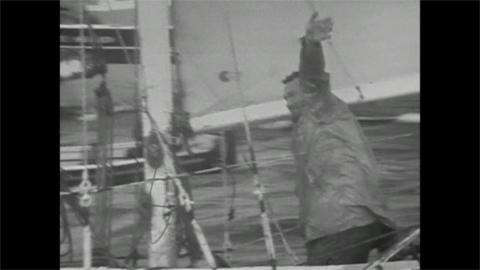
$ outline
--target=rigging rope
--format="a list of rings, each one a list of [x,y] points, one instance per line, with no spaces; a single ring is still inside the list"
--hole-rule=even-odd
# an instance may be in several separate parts
[[[84,29],[82,28],[80,29],[81,59],[82,68],[81,77],[81,83],[82,105],[82,117],[83,115],[82,124],[82,131],[84,151],[83,152],[83,164],[87,166],[88,153],[86,147],[88,143],[87,138],[87,131],[88,133],[87,122],[85,116],[87,112],[87,104],[86,81],[86,68],[85,49],[84,44],[85,40]],[[78,0],[79,10],[80,16],[80,24],[83,25],[84,21],[84,16],[83,9],[82,0]]]
[[[307,153],[303,152],[302,153],[292,154],[287,154],[275,157],[264,158],[258,159],[254,162],[250,161],[243,162],[239,162],[235,164],[225,166],[226,169],[233,169],[245,167],[255,163],[258,166],[266,167],[279,162],[292,160],[295,155],[304,155]],[[182,178],[183,177],[190,177],[194,175],[198,175],[207,173],[216,172],[222,170],[222,167],[215,167],[196,171],[189,173],[181,173],[170,175],[170,177]],[[133,182],[128,184],[118,185],[105,190],[96,188],[91,191],[93,192],[102,192],[106,190],[119,189],[139,185],[144,183],[142,182]],[[401,138],[409,137],[414,135],[414,133],[408,133],[406,134],[402,134],[376,140],[369,141],[370,143],[374,143],[386,141]],[[70,191],[61,191],[59,195],[63,196],[80,193],[78,188],[71,188]],[[157,178],[145,179],[146,182],[165,181],[169,179],[166,177]],[[74,179],[70,176],[67,176],[72,179]],[[61,168],[64,172],[66,170]]]
[[[242,249],[255,244],[255,243],[260,241],[264,241],[265,237],[264,236],[259,238],[258,238],[254,240],[244,243],[242,243],[238,245],[236,245],[236,249]],[[288,229],[283,230],[283,233],[287,233],[292,231],[297,230],[298,227],[296,226],[293,227]],[[274,233],[271,235],[275,236],[280,234],[280,232],[276,232],[278,233]]]
[[[172,177],[170,172],[166,171],[166,179],[173,181],[174,186],[177,188],[177,195],[180,206],[184,207],[188,215],[189,222],[192,227],[203,254],[211,268],[216,268],[216,263],[209,246],[207,241],[201,228],[196,220],[193,216],[192,210],[192,204],[194,203],[189,196],[178,177]],[[168,140],[165,136],[160,130],[157,123],[150,113],[147,107],[145,105],[144,110],[149,120],[152,131],[156,135],[162,146],[165,155],[172,160],[174,160],[173,154],[170,149]]]
[[[285,250],[290,257],[292,261],[293,264],[295,265],[299,263],[299,258],[290,246],[286,239],[286,238],[278,221],[275,217],[273,211],[273,209],[270,204],[268,200],[266,198],[266,202],[268,210],[271,216],[271,218],[278,232]]]
[[[87,147],[88,143],[87,134],[88,130],[87,123],[85,116],[87,112],[87,104],[86,81],[86,72],[85,45],[85,38],[84,29],[80,27],[81,61],[82,68],[81,77],[81,82],[82,104],[82,117],[83,115],[82,124],[83,150],[83,165],[86,166],[87,165],[88,153]],[[91,198],[89,192],[91,187],[91,183],[88,178],[88,170],[85,168],[82,175],[82,181],[79,187],[82,194],[80,205],[85,207],[89,207],[91,203]],[[84,13],[83,9],[82,0],[78,0],[79,9],[79,13],[80,24],[83,25],[84,21]]]
[[[98,166],[96,178],[97,185],[100,189],[109,190],[113,180],[113,170],[112,161],[109,157],[113,157],[113,152],[114,136],[113,132],[114,128],[113,117],[114,110],[113,103],[110,92],[106,85],[106,79],[107,65],[106,60],[102,54],[102,46],[90,22],[85,23],[92,42],[92,49],[91,60],[98,69],[96,73],[102,75],[102,80],[99,87],[95,91],[95,95],[97,102],[97,137],[98,141],[96,145],[97,165]],[[98,225],[91,228],[99,231],[99,235],[98,240],[94,246],[94,250],[108,254],[111,242],[111,212],[112,198],[113,194],[107,193],[98,198],[99,203],[97,206],[98,214]],[[86,11],[82,8],[82,14]],[[96,253],[95,258],[100,256]],[[82,52],[85,56],[85,51]]]
[[[224,258],[229,265],[231,265],[231,251],[233,250],[233,246],[231,242],[230,235],[230,223],[234,218],[234,201],[236,193],[235,186],[233,186],[232,194],[230,204],[229,206],[229,198],[225,196],[225,204],[226,218],[224,222],[224,242],[222,247],[223,249]],[[224,131],[221,136],[220,147],[220,151],[222,167],[222,180],[225,194],[227,194],[227,178],[231,177],[233,181],[235,181],[233,177],[228,171],[226,167],[227,158],[226,135]]]
[[[125,42],[118,29],[116,28],[114,28],[114,30],[119,41],[126,59],[128,64],[132,64],[132,60],[131,60],[130,56],[127,51],[126,48],[127,47]],[[112,12],[112,8],[111,5],[110,0],[107,0],[107,4],[109,9],[109,12]]]
[[[271,232],[270,224],[263,197],[263,187],[258,178],[258,171],[255,164],[255,154],[253,146],[253,142],[250,130],[250,127],[246,113],[245,104],[245,99],[243,93],[235,48],[234,42],[233,40],[231,24],[228,11],[228,7],[225,7],[224,12],[224,18],[226,23],[231,52],[233,60],[234,70],[236,75],[235,80],[238,92],[240,96],[242,106],[241,106],[244,123],[244,130],[246,135],[249,153],[250,153],[250,159],[252,163],[251,167],[253,175],[253,180],[255,188],[254,194],[256,194],[259,202],[261,222],[264,235],[265,235],[265,244],[269,256],[272,269],[276,270],[276,258],[275,249]]]
[[[161,240],[166,232],[171,222],[170,221],[173,209],[169,203],[166,203],[164,207],[165,207],[168,212],[165,212],[164,214],[166,225],[164,229],[160,234],[158,238],[150,242],[154,244]],[[125,43],[118,29],[115,28],[115,33],[122,47],[123,52],[128,64],[133,64],[133,63],[125,47]],[[152,124],[152,126],[157,136],[162,137],[163,135],[159,131],[157,126],[154,120],[149,113],[147,107],[144,108],[147,113]],[[179,199],[180,197],[181,203],[185,197],[183,188],[179,188],[180,192]],[[151,181],[150,195],[151,197],[154,183],[155,182]],[[107,2],[110,12],[112,11],[112,6],[111,8],[110,0],[107,0]],[[135,45],[138,46],[138,38],[135,34]],[[138,48],[137,48],[136,58],[138,62]],[[136,69],[136,78],[138,82],[138,72]],[[155,179],[156,169],[155,169],[153,178]],[[136,249],[132,245],[131,250]],[[139,101],[134,103],[138,105]],[[136,242],[138,241],[132,241],[132,244]],[[164,180],[168,180],[168,177]],[[151,206],[157,206],[156,204]],[[188,209],[189,206],[185,207]],[[144,97],[146,100],[146,95]],[[147,104],[145,101],[145,105]],[[166,141],[163,142],[166,143]],[[147,183],[147,181],[144,182]]]
[[[80,29],[81,47],[81,60],[82,68],[81,77],[82,99],[82,114],[83,118],[82,122],[83,140],[83,144],[84,148],[83,157],[84,158],[83,162],[86,167],[87,164],[87,154],[88,156],[86,145],[87,147],[87,122],[85,117],[86,113],[87,100],[86,93],[86,68],[84,39],[85,37],[83,28]],[[91,254],[91,235],[90,228],[87,223],[83,228],[83,263],[84,269],[90,269],[92,261]],[[80,198],[80,206],[87,208],[91,205],[92,201],[90,194],[91,183],[88,178],[88,172],[87,168],[85,167],[83,171],[82,176],[82,182],[80,185],[80,190],[82,194]],[[80,15],[80,24],[84,24],[84,12],[82,2],[82,0],[78,0],[79,11]]]

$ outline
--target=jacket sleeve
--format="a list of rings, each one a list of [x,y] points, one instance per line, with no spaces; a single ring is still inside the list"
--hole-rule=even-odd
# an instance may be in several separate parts
[[[321,42],[315,43],[310,43],[305,41],[307,40],[303,37],[301,40],[300,63],[299,70],[299,76],[302,83],[311,88],[314,87],[321,91],[330,91],[329,74],[325,70],[325,61]]]

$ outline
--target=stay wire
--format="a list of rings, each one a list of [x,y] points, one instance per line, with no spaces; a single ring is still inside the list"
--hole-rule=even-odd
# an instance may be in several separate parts
[[[170,220],[172,214],[171,212],[169,213],[164,213],[164,216],[167,215],[165,222],[166,224],[164,228],[158,237],[154,240],[152,241],[151,239],[150,242],[151,244],[155,244],[159,242],[162,239],[166,232],[169,227],[170,223],[171,223]],[[163,205],[163,206],[153,204],[149,204],[153,207],[163,207],[168,208],[169,211],[173,211],[169,206],[168,204]],[[154,182],[152,182],[150,187],[149,194],[149,199],[150,197],[151,199],[153,190]],[[153,178],[155,178],[157,172],[157,168],[154,169]]]
[[[273,209],[268,199],[269,198],[266,198],[266,202],[267,208],[270,214],[271,219],[278,232],[285,250],[290,257],[291,257],[294,264],[298,264],[299,260],[298,256],[296,254],[287,241],[281,226],[280,225],[273,212]]]
[[[221,137],[220,148],[221,159],[222,175],[222,183],[223,181],[225,195],[226,197],[224,201],[226,213],[226,220],[224,220],[224,241],[222,246],[223,250],[224,258],[229,265],[232,266],[231,259],[231,252],[233,248],[230,237],[230,230],[231,222],[234,218],[234,200],[236,193],[235,189],[235,185],[232,185],[232,194],[230,200],[230,204],[228,203],[228,199],[227,195],[228,191],[228,187],[227,178],[235,184],[235,180],[231,174],[226,167],[227,154],[226,145],[226,139],[225,132],[223,132]]]
[[[115,33],[117,37],[118,38],[124,54],[128,64],[133,64],[133,63],[126,49],[126,44],[118,29],[116,28],[114,28]],[[107,0],[107,4],[110,12],[112,12],[112,8],[111,5],[110,0]]]
[[[82,70],[81,75],[81,90],[82,98],[81,102],[83,119],[82,120],[82,133],[84,150],[83,153],[83,163],[86,167],[87,164],[88,154],[86,147],[88,143],[87,138],[87,134],[88,130],[86,118],[85,117],[87,113],[87,104],[86,81],[86,71],[85,46],[85,36],[83,26],[80,30],[80,50]],[[79,8],[80,18],[80,24],[83,25],[84,21],[84,8],[82,4],[81,0],[79,0],[78,2]]]
[[[263,187],[258,178],[258,173],[255,162],[255,155],[248,117],[247,116],[245,106],[245,99],[241,83],[240,76],[234,42],[232,34],[232,29],[228,11],[228,7],[225,7],[224,12],[224,18],[226,23],[228,35],[235,73],[235,80],[238,92],[241,98],[242,110],[244,128],[248,145],[248,149],[250,154],[250,160],[252,161],[252,165],[253,180],[255,188],[254,192],[258,198],[260,210],[260,215],[263,233],[266,235],[265,244],[272,268],[272,269],[276,269],[276,258],[275,249],[271,232],[270,224],[267,212],[266,213],[263,197]]]

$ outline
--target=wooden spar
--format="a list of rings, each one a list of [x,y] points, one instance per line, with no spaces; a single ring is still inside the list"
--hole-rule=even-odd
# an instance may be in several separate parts
[[[360,84],[365,97],[361,102],[373,101],[402,95],[420,93],[419,73],[416,73],[382,81],[380,81],[370,84]],[[217,112],[198,117],[193,117],[191,120],[192,129],[196,132],[201,132],[225,130],[242,125],[244,121],[241,107],[240,108]],[[287,108],[284,100],[278,100],[245,107],[246,114],[250,123],[262,123],[280,120],[290,119],[290,113]],[[333,93],[349,104],[359,103],[356,91],[349,88],[343,89],[334,89]]]
[[[417,73],[366,84],[360,84],[365,97],[363,101],[359,101],[355,90],[351,88],[333,89],[333,93],[349,104],[353,104],[373,101],[396,97],[411,94],[418,94],[420,91],[420,75]],[[243,125],[243,116],[240,108],[222,111],[200,116],[192,117],[190,123],[195,133],[208,132],[214,132],[228,130]],[[245,107],[246,112],[248,119],[251,124],[259,124],[263,123],[290,119],[290,113],[286,107],[284,100],[275,100]],[[77,152],[81,151],[81,147],[73,147],[61,147],[62,154],[67,154],[67,152]],[[412,122],[419,122],[420,118],[416,116],[405,119],[401,118],[400,121],[409,120]],[[126,148],[133,147],[128,143],[121,143],[114,147],[114,151],[124,144]],[[393,117],[387,120],[395,120]]]
[[[136,1],[137,11],[141,67],[144,71],[140,73],[139,82],[145,84],[139,86],[146,96],[146,106],[161,132],[167,131],[170,121],[170,113],[172,109],[172,78],[170,60],[169,31],[169,19],[168,14],[169,2],[165,0],[159,1]],[[175,216],[174,210],[168,219],[164,217],[164,209],[160,207],[153,207],[151,215],[151,237],[149,249],[149,267],[175,267],[176,259]],[[151,204],[164,205],[171,195],[166,192],[174,189],[170,186],[170,181],[157,181],[146,185],[147,192],[151,195]],[[150,166],[148,162],[145,162],[145,178],[164,177],[168,169],[173,168],[173,160],[168,155],[164,155],[163,165],[157,169]],[[144,137],[148,136],[151,126],[149,119],[143,114],[143,133]]]

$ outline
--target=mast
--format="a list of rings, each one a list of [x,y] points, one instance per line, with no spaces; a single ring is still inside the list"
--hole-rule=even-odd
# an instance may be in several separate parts
[[[96,129],[97,133],[97,143],[95,149],[98,168],[96,172],[96,180],[97,186],[101,189],[107,189],[112,185],[113,169],[112,163],[114,136],[114,128],[113,101],[109,90],[107,86],[106,77],[107,68],[103,58],[100,54],[102,47],[93,31],[92,26],[88,24],[89,33],[94,41],[93,47],[95,52],[97,52],[96,58],[101,62],[104,67],[103,72],[101,72],[102,81],[95,91],[97,116],[98,116]],[[111,211],[113,196],[111,191],[105,191],[96,194],[97,202],[95,206],[95,217],[92,225],[96,236],[92,251],[95,259],[95,255],[102,262],[103,257],[108,260],[110,256],[111,228]]]
[[[157,125],[160,132],[166,134],[169,128],[170,120],[170,114],[173,108],[172,99],[172,77],[170,61],[169,26],[169,11],[170,1],[166,0],[152,1],[136,1],[141,65],[140,82],[144,84],[140,89],[147,98],[144,105]],[[153,207],[151,215],[151,237],[149,249],[149,267],[173,267],[176,263],[175,214],[172,210],[166,218],[165,207]],[[152,204],[159,205],[174,203],[172,181],[156,181],[146,184],[146,191],[151,197]],[[174,167],[172,156],[163,154],[163,164],[157,166],[149,161],[145,162],[145,178],[149,179],[165,177]],[[149,119],[143,114],[143,138],[152,138],[150,132],[153,128]],[[165,149],[165,145],[159,139],[160,148]],[[149,143],[147,139],[146,146],[148,152]]]

